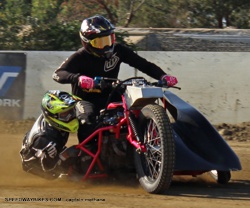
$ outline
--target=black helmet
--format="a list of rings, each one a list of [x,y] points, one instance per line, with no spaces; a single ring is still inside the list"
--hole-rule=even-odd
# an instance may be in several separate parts
[[[80,36],[82,43],[85,48],[89,53],[99,57],[110,58],[113,54],[115,40],[115,36],[114,31],[115,27],[108,20],[102,16],[98,15],[95,15],[95,16],[84,19],[81,25],[80,32]]]

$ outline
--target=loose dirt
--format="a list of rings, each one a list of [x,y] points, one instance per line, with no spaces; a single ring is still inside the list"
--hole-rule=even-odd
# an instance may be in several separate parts
[[[33,123],[33,119],[22,121],[0,121],[0,139],[1,143],[0,150],[1,157],[0,164],[0,207],[30,207],[34,208],[43,207],[105,207],[112,208],[155,207],[159,208],[164,207],[174,207],[183,208],[191,207],[196,208],[225,207],[229,208],[250,206],[250,168],[249,164],[250,158],[250,122],[235,124],[220,124],[215,126],[239,157],[242,165],[243,171],[232,172],[232,177],[230,183],[226,185],[217,184],[208,173],[197,177],[185,176],[174,176],[172,185],[165,195],[154,195],[146,193],[140,186],[135,179],[111,180],[80,182],[61,180],[48,181],[24,172],[21,168],[21,162],[19,152],[24,134],[28,131]],[[70,139],[72,143],[76,142],[74,134]]]

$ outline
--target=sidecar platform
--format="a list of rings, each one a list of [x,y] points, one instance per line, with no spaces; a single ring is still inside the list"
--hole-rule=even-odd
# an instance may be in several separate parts
[[[176,174],[187,173],[201,173],[206,172],[211,170],[224,171],[229,171],[242,170],[241,165],[238,157],[218,132],[202,114],[188,103],[184,101],[176,95],[169,91],[164,91],[164,100],[166,107],[174,119],[175,121],[172,123],[176,148],[176,157],[175,170]]]

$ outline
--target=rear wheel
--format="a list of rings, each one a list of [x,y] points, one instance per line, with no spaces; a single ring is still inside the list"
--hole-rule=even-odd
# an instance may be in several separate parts
[[[226,184],[230,181],[231,177],[231,175],[230,171],[222,171],[212,170],[211,172],[210,170],[210,175],[218,182],[216,183],[222,184]]]
[[[146,152],[139,153],[135,152],[135,165],[139,180],[141,185],[147,192],[157,194],[162,193],[168,189],[171,183],[173,175],[174,170],[175,156],[175,148],[172,128],[168,117],[165,111],[161,106],[151,104],[146,106],[141,110],[139,126],[141,135],[140,137],[141,141],[146,147]]]

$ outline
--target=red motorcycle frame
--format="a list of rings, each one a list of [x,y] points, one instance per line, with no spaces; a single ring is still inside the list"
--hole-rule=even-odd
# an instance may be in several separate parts
[[[108,103],[105,112],[108,112],[119,108],[124,110],[122,116],[116,117],[115,122],[109,125],[102,125],[98,128],[88,137],[81,143],[75,146],[75,148],[81,150],[79,155],[83,152],[92,158],[92,160],[81,180],[85,180],[89,178],[102,178],[108,176],[102,163],[100,156],[102,149],[103,139],[103,135],[108,132],[114,135],[118,141],[120,138],[122,127],[127,126],[127,131],[126,138],[129,145],[132,145],[134,150],[135,163],[135,167],[140,183],[145,190],[150,193],[163,193],[170,185],[174,169],[175,154],[173,134],[170,123],[165,110],[163,107],[154,102],[158,99],[162,99],[163,95],[162,88],[156,86],[157,84],[150,83],[141,77],[134,77],[121,82],[116,83],[113,90],[118,90],[122,89],[121,98],[122,102]],[[90,150],[85,146],[97,136],[97,150],[93,151]],[[104,78],[99,78],[99,80],[104,81]]]

